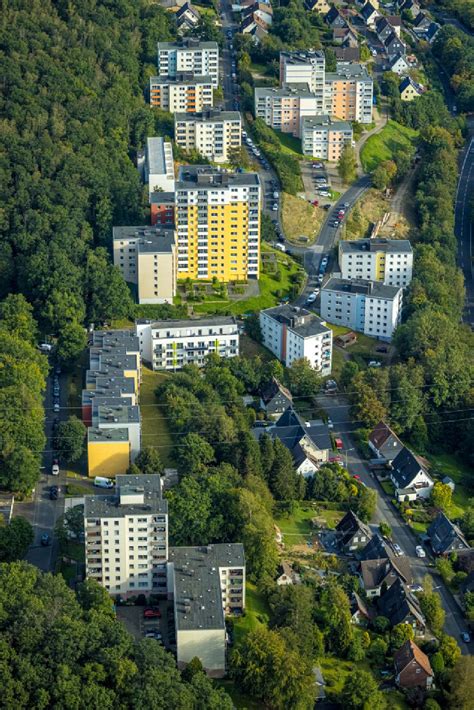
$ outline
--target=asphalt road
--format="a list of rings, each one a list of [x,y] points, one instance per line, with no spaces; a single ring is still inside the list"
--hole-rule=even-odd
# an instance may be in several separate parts
[[[349,472],[353,475],[359,475],[362,482],[369,487],[375,489],[378,494],[375,523],[386,522],[391,526],[393,541],[399,544],[405,555],[409,558],[415,582],[422,584],[424,576],[429,575],[433,578],[433,586],[440,595],[446,612],[445,631],[456,639],[464,655],[474,652],[474,643],[467,645],[461,640],[461,632],[467,629],[461,612],[451,594],[444,585],[440,576],[433,572],[432,560],[428,557],[423,559],[416,556],[415,548],[418,542],[406,524],[400,517],[369,469],[366,462],[358,453],[352,433],[358,424],[351,420],[350,409],[345,397],[321,395],[317,397],[319,405],[327,412],[334,425],[333,434],[341,438],[344,448],[341,453],[346,460]]]
[[[472,215],[474,190],[474,138],[472,138],[461,156],[461,164],[455,206],[455,233],[458,240],[458,263],[464,274],[466,293],[464,316],[464,321],[472,326],[474,325],[474,282],[473,271],[474,267],[473,254],[473,219]]]

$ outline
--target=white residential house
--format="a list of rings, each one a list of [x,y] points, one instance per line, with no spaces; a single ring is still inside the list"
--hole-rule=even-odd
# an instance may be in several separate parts
[[[392,462],[392,468],[390,477],[395,487],[397,499],[401,501],[407,500],[411,501],[421,498],[426,499],[430,497],[434,482],[423,465],[411,450],[404,447]]]
[[[211,41],[201,41],[195,38],[188,37],[174,42],[158,42],[158,76],[174,78],[182,73],[191,73],[198,75],[211,76],[213,88],[217,88],[219,84],[219,52],[218,43]]]
[[[342,279],[360,279],[380,282],[386,285],[406,287],[411,283],[413,272],[413,251],[409,240],[398,240],[379,238],[372,239],[344,240],[339,241],[338,254],[339,265]]]

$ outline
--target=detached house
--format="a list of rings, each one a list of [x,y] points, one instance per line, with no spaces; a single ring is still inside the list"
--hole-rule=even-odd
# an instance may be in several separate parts
[[[371,28],[375,28],[377,18],[381,15],[376,9],[371,3],[372,2],[367,2],[361,10],[360,14],[364,21],[367,26]]]
[[[381,420],[376,426],[369,436],[368,441],[369,447],[378,459],[384,460],[387,463],[391,464],[397,455],[401,452],[404,447],[400,440],[387,424]]]
[[[341,547],[346,551],[354,551],[361,547],[365,546],[367,542],[371,539],[372,533],[369,527],[358,518],[356,514],[349,510],[336,527],[336,531],[338,535]]]
[[[410,66],[404,54],[398,53],[391,58],[389,65],[389,70],[401,76],[402,76],[410,71]]]
[[[268,418],[278,418],[290,407],[292,407],[293,402],[291,392],[286,388],[275,378],[273,378],[270,384],[265,389],[262,394],[260,402],[260,406],[266,413]]]
[[[305,0],[305,6],[308,11],[315,11],[319,13],[328,13],[331,7],[327,0]]]
[[[426,626],[426,622],[420,608],[418,601],[414,595],[410,593],[399,577],[379,599],[377,603],[379,614],[388,618],[392,627],[400,623],[404,623],[409,624],[413,628],[415,635],[424,635]]]
[[[386,37],[383,43],[385,50],[389,58],[390,58],[398,54],[406,54],[406,46],[402,40],[392,31],[390,35]]]
[[[398,686],[402,688],[421,688],[428,691],[432,686],[433,682],[433,673],[428,656],[411,640],[407,640],[398,651],[394,654],[395,680]]]
[[[340,27],[338,28],[346,27],[347,25],[346,21],[334,5],[325,16],[325,21],[333,28]]]
[[[444,513],[440,512],[428,528],[427,533],[433,552],[437,555],[446,555],[456,551],[469,549],[470,547],[459,528],[455,524],[450,521]]]
[[[409,77],[405,77],[399,86],[400,95],[401,101],[411,101],[416,98],[423,94],[423,90],[421,86],[415,82]]]
[[[404,447],[392,462],[392,470],[390,473],[390,477],[396,489],[396,496],[398,501],[411,501],[421,498],[429,498],[434,484],[423,465],[419,462],[418,458],[408,449]]]
[[[385,559],[374,559],[361,561],[360,566],[360,575],[364,589],[368,597],[377,597],[381,595],[384,589],[389,589],[399,578],[406,584],[412,584],[412,574],[408,558],[390,558],[386,557]]]
[[[419,12],[414,21],[412,29],[415,34],[424,34],[429,27],[431,23],[431,19],[423,12]]]
[[[201,17],[197,9],[189,2],[185,2],[178,10],[175,15],[179,33],[185,33],[196,28],[200,21]]]
[[[375,534],[369,541],[364,548],[359,551],[357,555],[358,559],[362,561],[369,560],[385,559],[389,557],[389,553],[387,547],[379,534]]]
[[[375,30],[380,41],[383,42],[395,31],[395,29],[386,17],[378,16],[375,22]]]

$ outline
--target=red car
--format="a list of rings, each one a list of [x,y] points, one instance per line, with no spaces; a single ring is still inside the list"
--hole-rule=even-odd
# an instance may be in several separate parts
[[[335,445],[337,450],[342,450],[343,448],[343,444],[342,439],[338,438],[335,438]]]
[[[342,463],[343,460],[341,456],[335,455],[337,456],[332,456],[329,458],[329,462],[332,463]]]
[[[360,480],[360,475],[356,474],[353,475],[353,476],[356,480],[360,481],[361,479]]]
[[[144,610],[144,618],[161,618],[161,613],[159,609],[152,608],[148,608]]]

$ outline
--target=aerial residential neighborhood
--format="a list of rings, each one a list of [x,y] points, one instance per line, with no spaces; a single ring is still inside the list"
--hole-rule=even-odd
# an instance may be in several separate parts
[[[290,0],[175,0],[30,4],[6,4],[2,26],[2,214],[0,328],[2,411],[0,433],[0,618],[2,650],[1,705],[6,708],[98,708],[320,710],[472,710],[474,687],[474,338],[474,10],[470,0]]]

